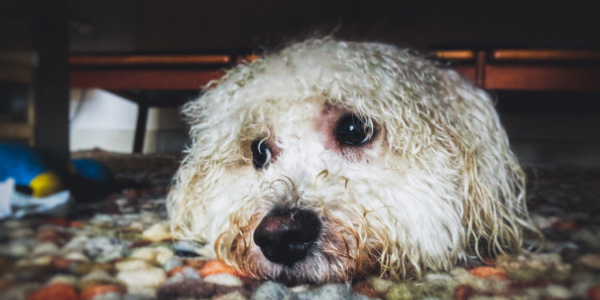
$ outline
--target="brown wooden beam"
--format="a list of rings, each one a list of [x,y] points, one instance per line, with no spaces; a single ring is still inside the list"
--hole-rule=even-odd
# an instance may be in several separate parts
[[[570,65],[560,62],[552,64],[543,62],[543,60],[554,59],[559,60],[584,58],[593,61],[595,51],[580,51],[576,52],[562,51],[523,51],[510,54],[510,52],[492,51],[492,57],[488,61],[488,51],[439,51],[434,55],[446,59],[463,60],[463,62],[452,66],[455,70],[474,82],[479,86],[486,89],[548,91],[600,91],[600,83],[597,79],[600,72],[600,68],[597,64],[585,65]],[[70,82],[72,87],[89,88],[100,88],[110,90],[143,89],[162,90],[196,90],[201,88],[211,81],[220,79],[226,73],[221,70],[128,69],[112,70],[101,69],[97,70],[92,69],[80,70],[71,70]],[[529,57],[534,54],[538,56],[534,60],[509,63],[510,59],[519,59]],[[256,56],[240,56],[236,60],[256,60]],[[525,62],[535,62],[535,64],[529,64]],[[503,63],[493,63],[499,60]]]
[[[0,122],[0,138],[6,139],[23,140],[27,140],[31,138],[32,134],[32,130],[31,126],[27,123],[9,122]]]
[[[476,78],[476,69],[475,65],[459,64],[460,65],[456,65],[452,66],[452,70],[453,69],[466,78],[472,81],[473,82],[475,82]]]
[[[498,65],[487,65],[485,72],[486,76],[484,89],[496,90],[549,91],[600,91],[600,68],[591,66],[567,66],[543,65],[504,64]]]
[[[227,64],[231,63],[232,59],[230,55],[71,55],[69,58],[69,62],[71,66],[113,66],[118,65],[122,66],[143,65],[190,65]]]
[[[526,62],[549,61],[600,61],[600,51],[588,50],[538,50],[516,49],[504,49],[493,51],[491,57],[493,60],[500,61],[521,61]]]
[[[475,68],[475,79],[474,81],[477,86],[481,88],[485,88],[486,72],[487,56],[487,52],[482,50],[478,51],[477,51],[476,57]]]
[[[236,62],[239,63],[244,62],[242,61],[248,62],[252,62],[260,58],[262,56],[254,54],[253,54],[250,54],[246,55],[241,55],[237,56],[237,58]]]
[[[71,87],[84,88],[100,88],[110,90],[135,89],[170,90],[190,90],[199,89],[203,87],[211,81],[219,79],[226,73],[220,70],[72,70],[70,76],[70,83]]]
[[[433,52],[433,56],[437,58],[438,59],[444,60],[465,61],[471,61],[475,59],[475,54],[473,51],[469,50],[439,50]]]
[[[108,70],[72,70],[70,76],[70,81],[71,87],[80,88],[100,88],[108,90],[141,89],[168,90],[192,90],[199,89],[212,80],[219,80],[226,72],[218,70]],[[475,81],[475,67],[472,65],[455,65],[452,68],[471,80]]]

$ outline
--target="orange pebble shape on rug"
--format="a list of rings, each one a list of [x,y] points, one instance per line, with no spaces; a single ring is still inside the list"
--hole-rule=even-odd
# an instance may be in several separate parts
[[[94,298],[99,295],[102,295],[108,293],[113,293],[122,294],[124,291],[124,289],[117,285],[113,284],[107,284],[105,285],[100,285],[89,287],[83,290],[81,294],[80,300],[90,300]]]
[[[226,273],[234,275],[238,277],[242,275],[234,269],[230,267],[224,265],[217,260],[213,260],[206,262],[203,267],[199,270],[200,276],[204,277],[215,274]]]
[[[31,294],[27,298],[27,300],[47,300],[51,299],[72,300],[78,300],[79,298],[77,293],[75,289],[71,286],[67,284],[63,283],[56,283],[45,287]]]
[[[507,277],[507,273],[502,270],[494,267],[482,266],[483,267],[479,267],[469,270],[469,273],[475,276],[483,278],[491,278],[506,279]]]

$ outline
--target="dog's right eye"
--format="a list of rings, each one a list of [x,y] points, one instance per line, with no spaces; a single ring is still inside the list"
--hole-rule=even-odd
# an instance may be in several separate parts
[[[351,146],[358,146],[363,144],[367,142],[372,138],[374,134],[374,130],[362,121],[357,115],[350,114],[341,118],[337,126],[336,134],[336,138],[341,144]]]
[[[267,144],[262,140],[257,139],[252,142],[251,148],[253,156],[253,164],[256,169],[260,169],[264,168],[268,164],[271,159],[271,152]]]

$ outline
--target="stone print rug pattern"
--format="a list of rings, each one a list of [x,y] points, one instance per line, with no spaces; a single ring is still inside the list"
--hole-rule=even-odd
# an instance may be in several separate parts
[[[350,284],[339,284],[286,286],[270,281],[248,280],[216,262],[202,260],[200,245],[193,242],[173,240],[167,230],[165,206],[165,197],[172,168],[166,167],[161,170],[121,173],[117,170],[117,176],[150,183],[150,188],[126,189],[99,202],[79,205],[67,219],[37,218],[0,221],[0,299],[79,299],[83,300],[120,299],[355,299],[381,298],[386,299],[600,299],[600,172],[592,170],[553,168],[528,168],[529,181],[528,200],[534,220],[548,239],[540,253],[517,256],[503,256],[483,261],[468,259],[447,273],[427,273],[421,280],[396,281],[375,277],[362,279]]]

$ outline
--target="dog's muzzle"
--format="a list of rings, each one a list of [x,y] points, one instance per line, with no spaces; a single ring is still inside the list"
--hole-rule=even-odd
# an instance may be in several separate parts
[[[275,208],[263,218],[261,222],[255,230],[254,235],[254,243],[259,246],[264,256],[269,260],[276,263],[291,267],[297,262],[303,260],[307,255],[319,237],[322,225],[320,220],[316,213],[310,210],[281,208]]]

